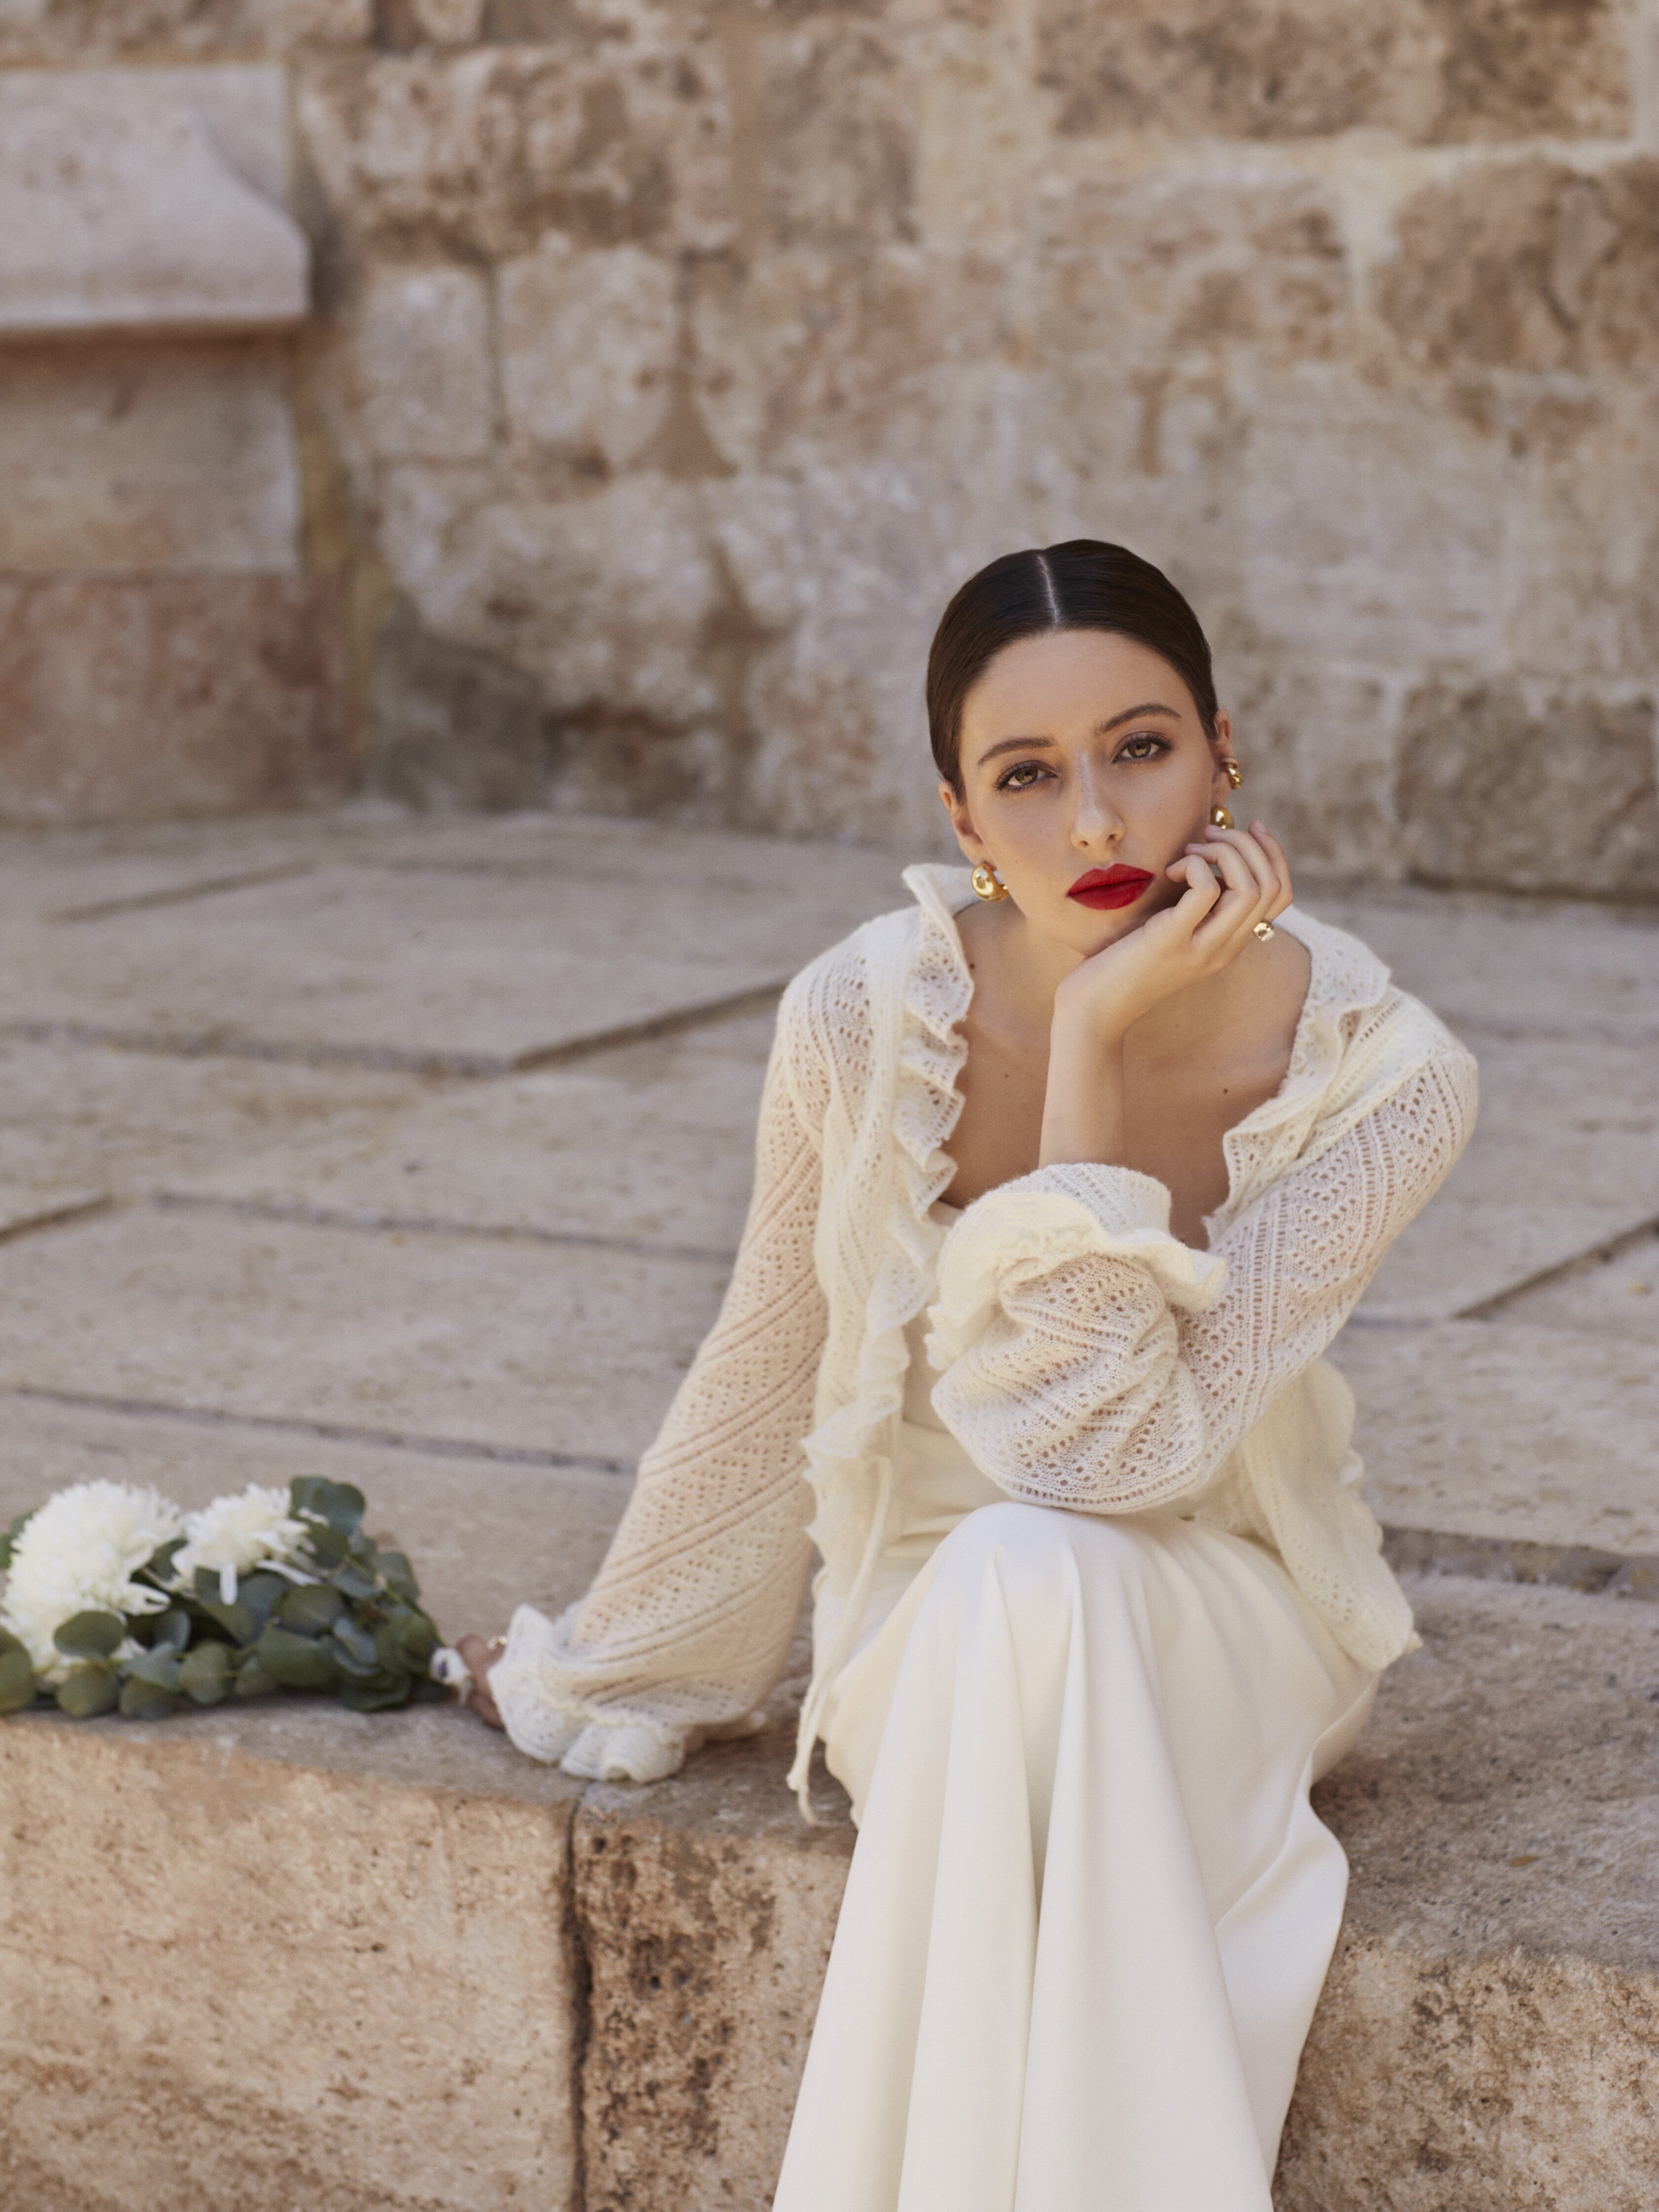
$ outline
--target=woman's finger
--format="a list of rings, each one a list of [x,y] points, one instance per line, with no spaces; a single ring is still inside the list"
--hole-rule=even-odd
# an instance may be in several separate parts
[[[1189,937],[1222,896],[1222,887],[1211,866],[1194,854],[1188,854],[1170,865],[1167,872],[1172,880],[1183,881],[1188,887],[1182,898],[1168,912],[1182,922]]]
[[[1237,830],[1227,830],[1219,827],[1212,827],[1206,831],[1206,838],[1218,847],[1224,847],[1235,852],[1249,868],[1264,897],[1274,895],[1279,888],[1279,878],[1272,858],[1252,833]]]
[[[1207,949],[1212,949],[1222,940],[1232,937],[1244,922],[1255,914],[1262,899],[1257,878],[1243,854],[1230,842],[1218,842],[1203,849],[1199,864],[1212,866],[1221,877],[1224,890],[1213,910],[1205,918],[1204,933]]]

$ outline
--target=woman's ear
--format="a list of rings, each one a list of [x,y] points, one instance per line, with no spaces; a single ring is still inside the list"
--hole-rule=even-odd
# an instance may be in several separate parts
[[[1226,774],[1226,763],[1233,758],[1233,733],[1230,717],[1224,712],[1218,712],[1214,724],[1214,739],[1212,747],[1215,783],[1218,793],[1224,787],[1228,791],[1234,787]]]
[[[974,827],[964,795],[957,792],[947,782],[940,781],[939,792],[961,849],[970,864],[976,865],[988,858],[986,848]]]

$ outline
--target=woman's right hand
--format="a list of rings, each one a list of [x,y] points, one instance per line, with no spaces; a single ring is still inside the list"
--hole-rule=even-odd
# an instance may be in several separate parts
[[[471,1707],[488,1725],[503,1730],[504,1723],[488,1687],[489,1674],[505,1648],[500,1642],[491,1643],[477,1633],[462,1635],[455,1647],[472,1675],[473,1687],[470,1700]]]

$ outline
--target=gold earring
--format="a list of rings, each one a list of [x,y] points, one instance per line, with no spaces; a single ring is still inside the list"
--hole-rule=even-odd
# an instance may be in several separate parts
[[[987,862],[981,862],[973,868],[970,881],[975,895],[985,902],[997,902],[1009,897],[1008,890],[997,875],[994,866]]]
[[[1231,830],[1235,825],[1234,817],[1228,808],[1216,804],[1211,810],[1209,819],[1212,825]]]
[[[1242,769],[1235,759],[1229,757],[1222,763],[1232,789],[1236,791],[1242,787],[1243,777]]]

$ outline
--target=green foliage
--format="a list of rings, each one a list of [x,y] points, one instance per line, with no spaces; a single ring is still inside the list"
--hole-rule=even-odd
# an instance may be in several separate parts
[[[60,1651],[77,1663],[54,1694],[63,1712],[80,1719],[118,1709],[125,1718],[166,1718],[185,1701],[199,1707],[291,1691],[332,1694],[352,1711],[372,1712],[449,1696],[429,1675],[440,1633],[419,1604],[419,1585],[404,1553],[380,1545],[362,1528],[366,1502],[357,1488],[306,1475],[290,1485],[290,1510],[308,1529],[296,1566],[307,1579],[265,1568],[240,1580],[234,1601],[226,1602],[218,1571],[198,1569],[186,1586],[174,1587],[179,1538],[160,1549],[137,1577],[168,1597],[165,1610],[124,1617],[107,1611],[88,1611],[64,1623],[55,1638]],[[0,1631],[0,1714],[21,1710],[45,1692],[20,1640]],[[0,1565],[7,1562],[27,1515],[0,1541]]]
[[[106,1611],[92,1610],[77,1613],[58,1627],[53,1638],[59,1651],[70,1657],[103,1661],[111,1657],[127,1633],[126,1624],[122,1615]]]
[[[56,1701],[62,1711],[72,1719],[89,1718],[115,1708],[121,1693],[120,1679],[113,1668],[100,1663],[73,1669],[56,1691]]]
[[[33,1515],[31,1511],[18,1516],[12,1520],[3,1534],[0,1536],[0,1572],[9,1569],[11,1564],[14,1547]]]
[[[12,1633],[0,1629],[0,1715],[24,1709],[34,1701],[35,1684],[32,1661],[27,1647]]]

